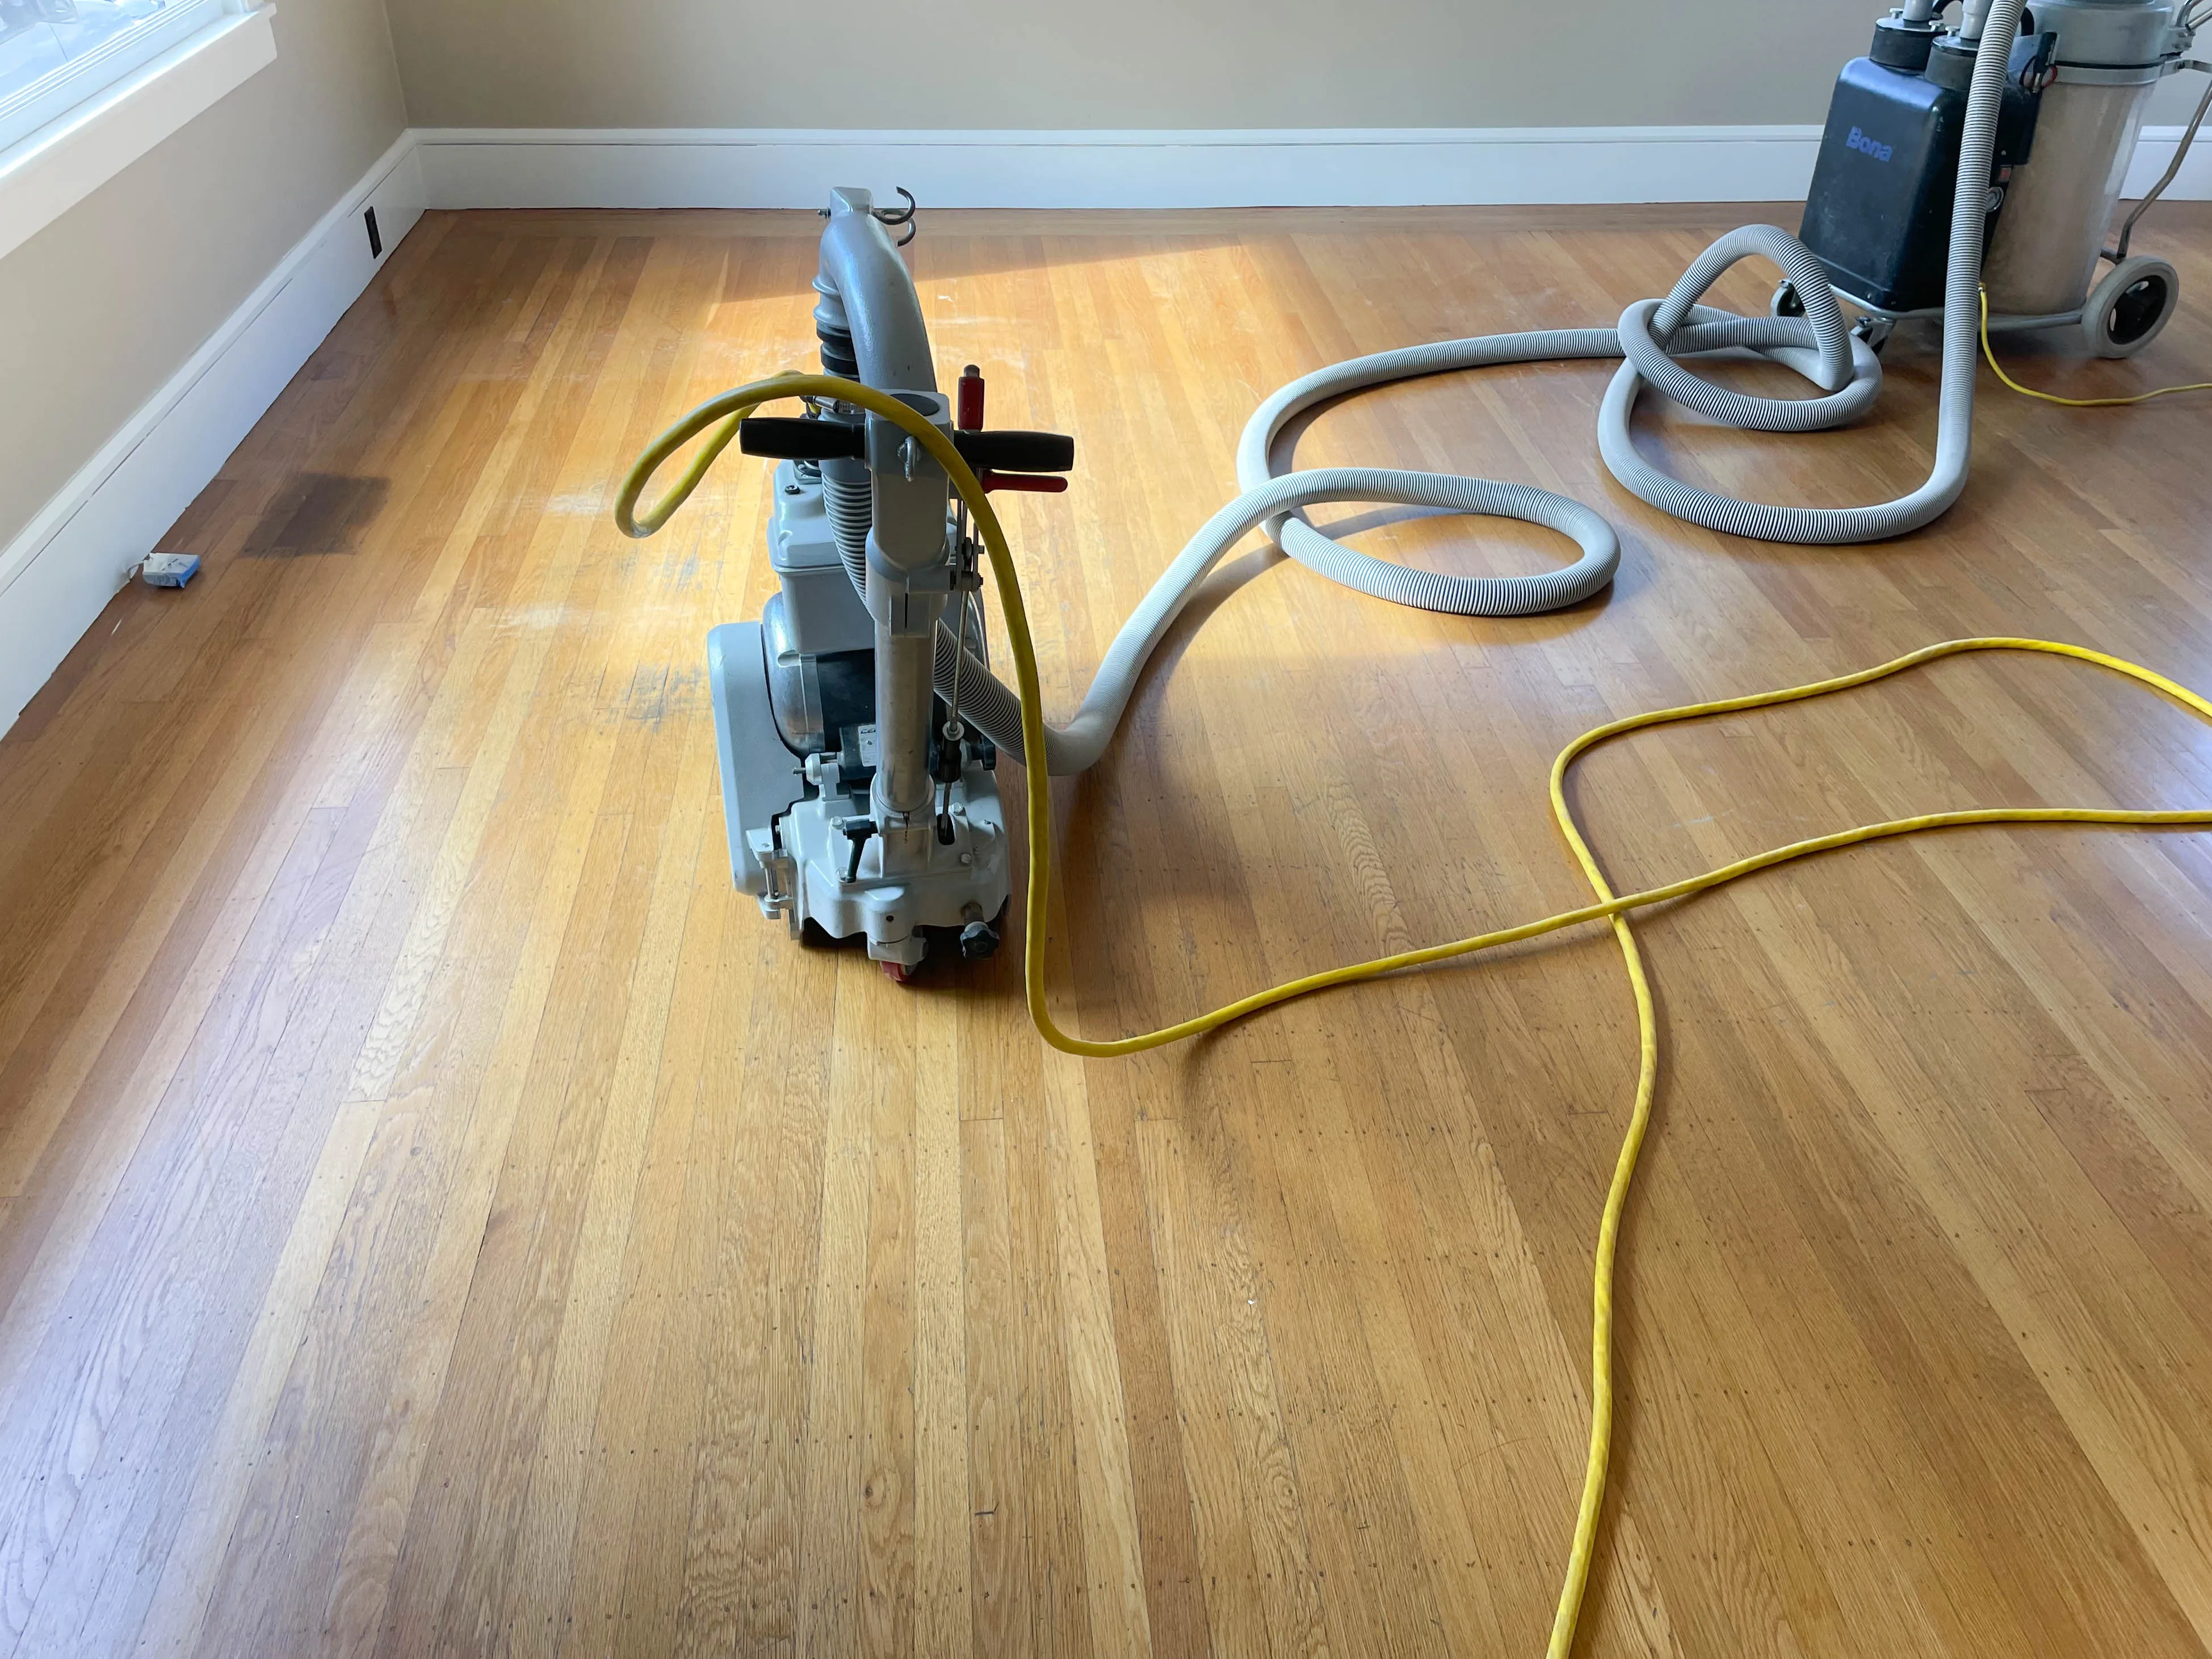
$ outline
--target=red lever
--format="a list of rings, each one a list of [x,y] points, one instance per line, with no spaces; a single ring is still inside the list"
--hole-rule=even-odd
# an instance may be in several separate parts
[[[965,432],[981,431],[984,425],[986,383],[976,364],[966,365],[957,383],[955,428]],[[1064,493],[1069,486],[1066,477],[1038,473],[1011,473],[982,469],[977,474],[985,491],[1003,490],[1032,493]]]

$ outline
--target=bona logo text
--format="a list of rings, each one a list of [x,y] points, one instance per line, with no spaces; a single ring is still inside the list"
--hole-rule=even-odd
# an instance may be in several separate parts
[[[1881,143],[1864,134],[1856,125],[1850,128],[1846,141],[1847,148],[1861,152],[1877,161],[1886,162],[1892,159],[1893,149],[1891,144]]]

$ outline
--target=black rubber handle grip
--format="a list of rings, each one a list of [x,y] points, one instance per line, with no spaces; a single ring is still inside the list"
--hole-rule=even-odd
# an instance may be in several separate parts
[[[804,460],[865,458],[865,428],[858,424],[806,418],[756,416],[740,422],[738,441],[741,453],[758,457]],[[1060,473],[1071,471],[1074,464],[1073,438],[1055,433],[997,428],[953,433],[954,446],[974,470],[1012,473]]]
[[[830,459],[863,459],[865,455],[865,428],[837,421],[790,417],[757,416],[744,418],[739,424],[738,444],[742,453],[767,458],[817,461]]]
[[[988,428],[981,430],[956,430],[952,435],[955,447],[973,469],[1013,473],[1059,473],[1071,471],[1074,465],[1074,444],[1072,436],[1048,432]]]

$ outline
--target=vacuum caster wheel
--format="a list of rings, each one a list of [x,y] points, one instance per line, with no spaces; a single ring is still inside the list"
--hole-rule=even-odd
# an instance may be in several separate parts
[[[2102,358],[2121,358],[2135,355],[2155,338],[2170,319],[2178,304],[2179,280],[2175,269],[2163,259],[2136,255],[2118,263],[2094,286],[2085,304],[2081,326],[2090,352]]]
[[[1806,308],[1802,297],[1790,282],[1785,279],[1778,283],[1770,299],[1770,314],[1776,317],[1797,318],[1806,315]]]
[[[921,970],[919,963],[912,966],[887,960],[879,960],[878,964],[884,975],[893,982],[901,985],[912,985],[918,979]]]
[[[1894,323],[1887,319],[1865,315],[1859,318],[1852,325],[1851,333],[1868,345],[1869,349],[1879,356],[1893,331]]]

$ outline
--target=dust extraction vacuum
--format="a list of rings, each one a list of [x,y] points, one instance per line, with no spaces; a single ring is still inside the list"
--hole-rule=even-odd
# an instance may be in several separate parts
[[[714,629],[709,654],[732,875],[771,917],[865,943],[893,978],[907,978],[934,943],[973,958],[996,949],[1012,866],[994,773],[1001,754],[1060,775],[1088,767],[1109,743],[1146,660],[1197,584],[1241,537],[1262,526],[1288,555],[1341,583],[1395,602],[1462,615],[1523,616],[1576,604],[1608,583],[1620,555],[1613,530],[1589,507],[1540,489],[1461,476],[1362,468],[1291,471],[1278,435],[1306,407],[1362,388],[1443,370],[1565,357],[1620,360],[1597,420],[1602,458],[1624,488],[1673,516],[1733,535],[1801,544],[1861,543],[1908,532],[1946,511],[1965,486],[1985,282],[1995,327],[2080,326],[2094,352],[2124,356],[2154,338],[2179,297],[2171,265],[2127,253],[2131,216],[2107,252],[2105,238],[2152,84],[2186,63],[2194,24],[2160,0],[1975,0],[1948,30],[1927,0],[1916,0],[1880,22],[1870,54],[1849,64],[1838,82],[1800,238],[1764,224],[1729,232],[1699,257],[1667,298],[1632,303],[1614,326],[1480,337],[1385,352],[1322,369],[1278,391],[1251,417],[1237,453],[1241,494],[1199,531],[1123,627],[1072,720],[1042,731],[1044,755],[1025,755],[1019,700],[993,672],[984,634],[976,538],[941,463],[901,424],[854,400],[853,387],[888,394],[945,436],[986,487],[1058,488],[1074,459],[1070,439],[987,428],[980,377],[941,392],[914,284],[885,224],[912,230],[912,206],[878,210],[866,190],[839,189],[825,211],[814,313],[824,374],[744,387],[695,410],[641,456],[617,500],[617,521],[633,536],[659,529],[729,442],[776,461],[768,550],[780,585],[759,620]],[[1782,433],[1832,428],[1866,411],[1880,391],[1879,347],[1899,320],[1926,316],[1942,326],[1939,428],[1929,479],[1895,501],[1843,509],[1741,501],[1677,480],[1645,460],[1630,436],[1632,406],[1646,386],[1725,424]],[[1565,533],[1582,550],[1573,564],[1537,575],[1465,579],[1405,568],[1339,544],[1298,516],[1303,507],[1346,501],[1400,503],[1528,520]],[[1796,369],[1819,392],[1800,400],[1749,396],[1700,379],[1682,359],[1749,351]],[[1754,253],[1782,268],[1771,315],[1744,317],[1698,303],[1723,271]],[[670,496],[642,514],[636,503],[652,473],[696,435],[714,433]],[[805,394],[802,418],[753,416],[762,403]]]
[[[2209,89],[2166,172],[2106,243],[2152,86],[2168,73],[2208,66],[2185,61],[2193,25],[2166,6],[2138,0],[2033,0],[2013,44],[1997,112],[1991,169],[1985,186],[1960,170],[1980,25],[1972,6],[1960,33],[1946,33],[1929,0],[1916,0],[1879,21],[1869,55],[1849,64],[1837,82],[1799,237],[1821,260],[1832,287],[1864,313],[1863,330],[1878,343],[1899,319],[1942,315],[1955,194],[1978,191],[1987,210],[1987,251],[1981,270],[1991,331],[2079,325],[2093,354],[2112,358],[2137,352],[2165,326],[2179,296],[2177,273],[2166,262],[2128,252],[2135,222],[2173,179],[2212,98]],[[1802,313],[1802,301],[1785,282],[1775,298],[1778,312]]]

